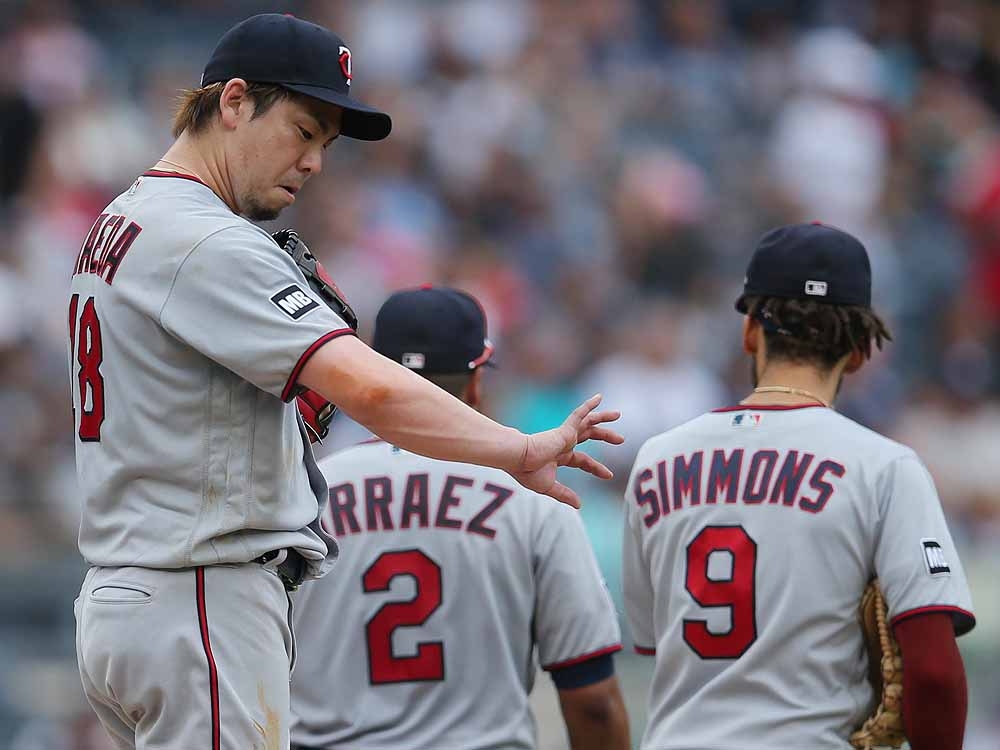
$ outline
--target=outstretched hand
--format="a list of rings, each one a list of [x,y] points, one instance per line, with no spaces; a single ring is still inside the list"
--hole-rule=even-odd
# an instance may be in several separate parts
[[[614,475],[603,463],[575,448],[578,444],[591,439],[616,445],[624,443],[624,437],[612,430],[600,425],[620,419],[620,411],[593,411],[601,403],[602,395],[596,394],[575,409],[558,428],[528,435],[524,454],[517,469],[510,472],[513,477],[524,486],[537,492],[548,495],[575,508],[580,508],[580,500],[576,492],[556,480],[558,466],[567,466],[580,469],[602,479],[610,479]]]

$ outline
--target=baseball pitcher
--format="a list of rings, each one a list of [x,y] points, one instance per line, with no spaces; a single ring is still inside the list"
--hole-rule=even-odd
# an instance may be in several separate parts
[[[70,369],[78,477],[83,503],[79,546],[90,567],[76,604],[78,662],[88,700],[120,748],[246,749],[288,747],[289,671],[295,654],[286,591],[329,570],[338,549],[318,521],[329,495],[294,402],[304,388],[345,409],[357,421],[409,450],[506,469],[517,481],[572,505],[579,500],[555,478],[557,465],[570,465],[608,478],[607,468],[574,449],[581,439],[621,440],[603,424],[616,414],[594,411],[598,396],[583,404],[558,429],[527,436],[494,422],[400,366],[371,351],[353,335],[352,315],[320,273],[303,274],[312,264],[287,232],[275,240],[248,220],[274,219],[321,168],[325,149],[338,135],[376,141],[389,135],[390,118],[351,98],[352,52],[333,32],[288,15],[266,14],[251,17],[224,34],[207,65],[199,88],[186,94],[175,120],[175,142],[161,160],[102,212],[85,239],[74,267],[68,311]]]
[[[849,748],[849,738],[872,710],[873,696],[858,610],[863,591],[876,576],[885,595],[889,623],[903,653],[902,726],[914,750],[960,749],[967,703],[964,670],[954,639],[974,626],[969,589],[931,478],[915,452],[839,415],[831,406],[844,374],[855,371],[890,334],[871,308],[869,259],[863,245],[851,235],[819,223],[782,227],[765,235],[753,256],[737,309],[744,314],[743,347],[753,360],[753,392],[737,406],[719,409],[651,439],[638,452],[626,493],[623,582],[627,614],[638,651],[657,658],[649,699],[649,719],[643,749],[760,750],[775,748]]]
[[[331,500],[321,520],[342,547],[336,574],[304,588],[293,596],[299,662],[292,679],[293,747],[319,750],[405,748],[409,750],[472,750],[534,748],[534,726],[528,700],[538,663],[552,674],[574,750],[628,750],[628,722],[610,656],[620,648],[617,619],[577,513],[561,505],[543,502],[496,469],[424,458],[377,439],[324,458],[319,464],[331,486]],[[476,406],[481,399],[483,369],[492,354],[482,310],[472,297],[455,289],[427,287],[396,293],[380,308],[372,346]]]

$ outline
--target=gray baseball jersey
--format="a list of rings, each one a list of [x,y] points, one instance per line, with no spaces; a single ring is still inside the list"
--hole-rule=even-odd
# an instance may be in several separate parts
[[[331,501],[322,521],[338,539],[343,552],[335,574],[302,588],[294,597],[294,620],[299,658],[292,682],[293,743],[312,748],[443,750],[534,747],[534,726],[528,699],[538,661],[547,670],[570,665],[621,648],[617,618],[577,512],[526,490],[500,470],[427,459],[375,440],[334,454],[320,463],[330,482]]]
[[[172,568],[246,562],[274,548],[295,547],[308,560],[312,576],[322,574],[336,555],[336,544],[318,526],[319,509],[326,501],[326,488],[301,429],[292,394],[296,378],[309,356],[332,337],[351,332],[344,322],[316,299],[293,261],[264,231],[235,214],[203,182],[173,173],[148,172],[109,205],[93,225],[75,265],[69,314],[70,340],[69,360],[76,433],[77,470],[83,501],[80,550],[91,565]]]
[[[627,614],[638,651],[656,656],[643,748],[771,749],[776,747],[847,748],[847,736],[869,712],[873,695],[866,677],[867,663],[857,613],[863,588],[875,575],[880,579],[893,623],[919,612],[950,612],[959,635],[974,626],[970,593],[931,478],[913,451],[861,426],[828,408],[773,407],[719,409],[651,439],[639,450],[626,493],[623,583]]]

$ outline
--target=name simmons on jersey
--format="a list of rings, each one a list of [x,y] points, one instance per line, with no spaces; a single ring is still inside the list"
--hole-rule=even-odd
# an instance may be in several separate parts
[[[637,469],[632,488],[637,504],[647,510],[643,520],[648,529],[661,519],[686,507],[724,503],[751,505],[771,504],[820,514],[835,491],[835,480],[845,476],[845,467],[838,462],[828,459],[818,460],[813,454],[796,451],[758,450],[749,455],[741,447],[728,453],[722,450],[699,451],[658,461],[655,465]]]
[[[477,480],[457,475],[447,475],[440,493],[430,493],[430,474],[414,472],[401,483],[394,483],[390,476],[376,476],[365,478],[361,483],[347,482],[331,486],[327,511],[323,520],[328,532],[338,537],[356,533],[415,528],[436,528],[462,531],[493,539],[497,530],[489,525],[490,519],[514,493],[512,489],[487,482],[479,486]],[[485,502],[475,515],[467,519],[459,519],[457,510],[464,499],[477,508]]]

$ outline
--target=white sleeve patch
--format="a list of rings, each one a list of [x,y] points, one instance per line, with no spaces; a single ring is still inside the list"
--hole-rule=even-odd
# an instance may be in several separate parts
[[[298,320],[313,310],[319,307],[318,303],[308,295],[297,285],[293,284],[283,289],[270,298],[275,306],[293,320]]]
[[[923,555],[928,574],[932,576],[950,575],[951,571],[939,542],[932,538],[923,538],[921,542]]]

